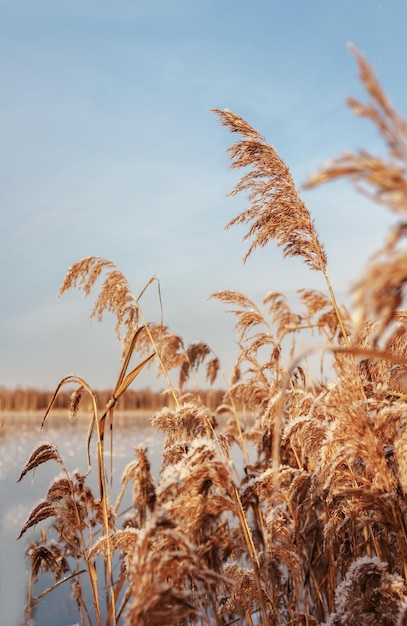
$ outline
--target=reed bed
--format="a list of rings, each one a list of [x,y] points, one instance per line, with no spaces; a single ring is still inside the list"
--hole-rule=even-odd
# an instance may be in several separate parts
[[[19,537],[36,525],[41,529],[27,551],[32,564],[26,616],[34,618],[38,597],[52,598],[52,590],[61,584],[70,585],[80,624],[124,624],[128,626],[231,624],[357,626],[407,624],[407,450],[406,427],[407,371],[407,311],[403,310],[407,267],[407,124],[393,108],[367,61],[352,47],[367,96],[366,103],[349,98],[353,114],[370,120],[382,136],[387,153],[379,157],[363,150],[338,156],[306,183],[309,188],[343,177],[354,183],[359,191],[393,211],[399,220],[353,287],[354,307],[352,313],[337,302],[329,276],[327,254],[286,164],[263,136],[230,110],[214,110],[222,125],[238,137],[229,150],[232,168],[245,170],[231,195],[244,192],[248,199],[248,208],[226,225],[246,224],[249,245],[245,261],[259,248],[276,242],[285,257],[297,257],[321,275],[321,291],[300,289],[300,310],[294,311],[284,293],[270,292],[259,305],[239,292],[225,290],[211,295],[227,306],[236,319],[235,330],[240,350],[229,387],[215,410],[209,410],[202,401],[195,380],[196,371],[203,368],[210,386],[220,374],[220,362],[202,341],[185,347],[183,340],[160,322],[149,323],[142,314],[143,291],[156,288],[160,305],[159,281],[152,279],[138,297],[113,262],[97,257],[84,258],[69,269],[60,294],[76,286],[87,295],[97,286],[99,290],[92,316],[100,320],[107,311],[117,317],[116,329],[123,346],[123,364],[111,398],[102,410],[88,382],[70,375],[57,388],[42,423],[51,418],[54,402],[66,384],[76,384],[69,413],[74,420],[84,394],[92,400],[88,442],[89,469],[96,458],[98,493],[88,488],[87,476],[68,469],[54,444],[41,442],[23,469],[19,480],[43,463],[56,463],[59,470],[43,500],[30,512]],[[114,445],[114,406],[143,368],[157,365],[168,387],[167,406],[152,416],[152,426],[165,434],[160,475],[152,477],[147,449],[139,446],[124,472],[117,501],[111,502],[111,469],[106,461],[106,445]],[[315,341],[307,351],[303,339],[310,330],[319,338],[321,373],[315,375],[306,358],[316,352]],[[35,593],[39,577],[47,571],[56,581],[40,595]],[[121,509],[125,490],[132,490],[132,507],[123,516]],[[248,420],[237,409],[244,407]]]

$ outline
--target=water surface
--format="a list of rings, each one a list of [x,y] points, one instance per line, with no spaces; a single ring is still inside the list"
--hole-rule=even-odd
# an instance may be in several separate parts
[[[39,527],[27,531],[18,542],[16,538],[32,509],[45,495],[54,476],[60,473],[60,467],[53,461],[48,462],[26,475],[20,483],[16,483],[23,467],[41,440],[55,444],[69,471],[77,469],[84,474],[87,470],[87,457],[86,446],[88,423],[87,416],[71,424],[66,415],[51,415],[40,437],[39,433],[42,415],[5,415],[0,413],[0,509],[0,625],[5,626],[21,626],[25,624],[24,612],[29,574],[29,564],[25,557],[25,550],[38,534]],[[120,479],[125,466],[134,459],[134,447],[144,442],[148,448],[153,475],[158,476],[163,437],[152,429],[148,415],[116,414],[113,447],[113,485],[112,500],[120,490]],[[69,596],[70,589],[63,586],[41,601],[36,610],[36,624],[43,626],[66,626],[77,623],[78,615]],[[96,462],[89,483],[92,488],[96,485]],[[96,447],[93,440],[92,451]]]

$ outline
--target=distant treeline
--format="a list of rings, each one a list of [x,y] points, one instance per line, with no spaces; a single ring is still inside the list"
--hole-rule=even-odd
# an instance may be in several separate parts
[[[0,411],[17,411],[21,412],[46,410],[53,395],[53,391],[47,391],[34,388],[18,388],[11,389],[0,386]],[[156,411],[166,406],[172,406],[173,402],[171,395],[153,391],[148,388],[137,390],[128,390],[121,396],[117,406],[117,410],[126,411],[137,410]],[[202,403],[209,408],[213,409],[221,403],[225,392],[221,390],[205,390],[199,392]],[[73,391],[62,390],[55,401],[54,408],[59,409],[67,409],[70,405]],[[112,390],[96,391],[98,408],[103,409],[112,396]],[[91,401],[86,391],[81,398],[80,411],[91,410]],[[191,392],[191,400],[197,396],[197,392]]]

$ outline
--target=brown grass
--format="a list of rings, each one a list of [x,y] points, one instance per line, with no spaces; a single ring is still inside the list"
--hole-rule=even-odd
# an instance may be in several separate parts
[[[337,303],[328,275],[327,257],[308,210],[299,195],[288,168],[271,145],[243,119],[228,110],[216,112],[222,123],[239,138],[230,151],[232,167],[246,170],[231,196],[242,191],[248,194],[249,208],[226,225],[247,224],[250,244],[245,260],[258,248],[276,241],[285,256],[299,257],[314,271],[319,271],[328,292],[300,289],[300,311],[294,311],[283,293],[268,292],[260,306],[240,292],[224,290],[212,295],[231,308],[240,350],[229,389],[215,411],[208,410],[197,392],[192,403],[184,385],[204,366],[209,385],[213,383],[221,367],[216,356],[203,341],[185,347],[182,339],[162,323],[146,323],[141,306],[142,294],[135,298],[125,278],[113,263],[93,256],[71,267],[60,293],[76,285],[88,294],[100,277],[105,275],[92,315],[100,319],[106,310],[116,315],[118,332],[123,341],[123,366],[108,405],[100,409],[90,386],[77,376],[64,379],[55,393],[44,421],[65,382],[77,384],[70,411],[74,417],[84,394],[92,398],[88,451],[91,458],[91,436],[95,431],[100,493],[95,497],[81,474],[68,471],[53,444],[41,442],[23,469],[20,479],[41,464],[56,461],[61,470],[44,498],[28,516],[19,537],[38,524],[44,529],[30,547],[31,571],[29,615],[35,614],[37,576],[48,571],[56,581],[40,598],[68,579],[82,624],[171,625],[230,624],[358,626],[407,624],[407,446],[406,442],[407,338],[404,287],[407,280],[407,262],[404,239],[407,228],[406,123],[393,109],[366,60],[353,48],[368,98],[365,104],[349,99],[353,112],[374,122],[389,149],[386,159],[362,151],[339,156],[306,183],[311,187],[343,176],[353,181],[361,192],[393,210],[400,220],[354,287],[355,315]],[[139,447],[124,473],[117,503],[111,503],[110,485],[106,478],[104,435],[109,422],[112,446],[115,404],[146,364],[156,362],[168,385],[170,405],[152,416],[152,425],[166,434],[159,476],[152,476],[147,451]],[[309,331],[320,335],[321,362],[327,364],[320,376],[313,373],[305,358],[317,348],[303,346]],[[132,487],[132,507],[124,517],[120,513],[124,491]],[[92,606],[86,602],[86,587],[91,590]],[[138,365],[130,369],[130,358],[136,355]],[[236,407],[244,407],[248,420],[236,411]]]

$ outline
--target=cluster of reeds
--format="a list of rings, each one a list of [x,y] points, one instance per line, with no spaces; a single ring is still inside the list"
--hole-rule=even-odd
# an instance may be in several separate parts
[[[294,311],[284,293],[268,293],[260,306],[239,292],[223,291],[212,295],[232,308],[240,350],[230,387],[215,412],[207,410],[196,392],[192,397],[184,390],[198,367],[205,366],[209,384],[215,380],[220,364],[203,342],[186,347],[181,339],[161,323],[150,324],[144,318],[139,297],[135,297],[123,275],[110,261],[90,256],[70,268],[60,293],[75,286],[89,293],[102,273],[106,275],[92,314],[100,320],[105,310],[114,313],[123,342],[123,366],[112,398],[101,412],[89,384],[71,376],[60,382],[45,418],[60,390],[68,381],[78,383],[70,411],[75,414],[83,392],[93,401],[88,444],[90,458],[92,433],[96,433],[99,493],[93,494],[82,475],[68,471],[53,444],[41,444],[31,456],[20,477],[46,461],[55,461],[62,467],[43,500],[31,513],[20,534],[47,519],[48,527],[30,547],[31,568],[30,599],[33,607],[36,577],[47,570],[55,576],[55,586],[70,580],[82,623],[138,626],[203,624],[392,625],[407,624],[407,409],[406,313],[402,310],[407,279],[407,124],[393,109],[366,60],[353,48],[368,97],[367,103],[349,99],[354,114],[371,120],[384,138],[388,156],[379,158],[365,151],[340,155],[307,183],[308,188],[343,176],[351,180],[364,193],[393,210],[400,220],[354,286],[355,315],[337,303],[328,275],[327,257],[309,212],[300,197],[287,166],[268,142],[244,120],[228,110],[216,112],[222,123],[239,138],[229,150],[233,168],[245,168],[245,173],[232,193],[247,192],[250,207],[227,225],[248,224],[251,243],[245,259],[257,248],[275,241],[287,256],[300,257],[313,270],[321,273],[327,291],[300,290],[301,311]],[[168,406],[152,417],[152,425],[166,435],[159,477],[152,477],[146,448],[139,447],[124,473],[117,503],[111,502],[104,438],[107,423],[112,438],[116,403],[144,366],[156,360],[170,389]],[[305,329],[321,336],[321,359],[329,365],[319,377],[309,366],[302,339]],[[123,492],[131,484],[133,506],[124,518],[119,515]],[[235,411],[242,405],[250,419]],[[129,366],[137,354],[137,365]]]

